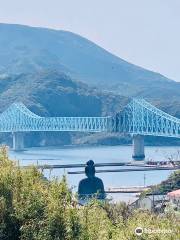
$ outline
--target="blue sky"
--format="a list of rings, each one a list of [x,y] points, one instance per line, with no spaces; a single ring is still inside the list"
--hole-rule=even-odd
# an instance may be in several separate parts
[[[24,25],[39,26],[67,30],[77,33],[93,41],[104,48],[124,59],[135,64],[161,73],[177,81],[180,81],[180,0],[26,0],[0,0],[0,22],[26,24]]]

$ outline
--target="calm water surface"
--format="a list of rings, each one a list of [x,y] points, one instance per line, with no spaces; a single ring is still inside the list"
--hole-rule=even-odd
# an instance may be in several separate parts
[[[25,151],[21,152],[16,152],[10,151],[9,155],[13,160],[18,160],[21,165],[42,164],[65,164],[86,163],[89,159],[93,159],[95,163],[117,162],[128,162],[132,161],[131,154],[132,156],[132,146],[108,146],[103,147],[102,146],[98,147],[73,147],[51,148],[30,148]],[[171,171],[151,171],[147,172],[138,172],[116,173],[103,173],[95,174],[103,180],[106,189],[110,187],[131,186],[143,185],[147,185],[156,184],[167,178]],[[145,151],[146,153],[146,160],[152,159],[158,161],[163,160],[167,160],[168,158],[172,158],[175,160],[180,160],[180,147],[164,147],[146,147]],[[63,173],[67,175],[69,185],[73,187],[74,191],[77,191],[77,187],[80,180],[84,178],[84,174],[74,175],[68,175],[68,171],[82,170],[82,168],[77,168],[73,169],[53,169],[52,171],[46,170],[44,173],[46,177],[51,178],[55,176],[62,177]],[[113,194],[113,199],[129,200],[133,195],[131,194]],[[103,167],[97,169],[118,169],[122,167]]]

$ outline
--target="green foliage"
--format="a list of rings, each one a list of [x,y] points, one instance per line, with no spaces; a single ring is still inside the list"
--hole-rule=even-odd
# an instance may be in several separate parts
[[[152,187],[152,189],[147,191],[146,193],[154,193],[165,194],[174,190],[180,189],[180,170],[176,170],[178,171],[175,171],[169,176],[167,180],[163,181],[159,184],[155,186]]]
[[[61,180],[54,178],[51,182],[44,179],[43,174],[34,167],[25,168],[21,168],[8,159],[6,148],[2,148],[0,152],[0,240],[89,240],[105,240],[150,239],[162,240],[171,239],[177,239],[178,233],[177,231],[179,227],[175,215],[169,213],[161,217],[147,212],[133,211],[123,203],[116,204],[112,204],[95,200],[84,206],[79,206],[74,196],[68,188],[65,176]],[[137,226],[150,229],[173,229],[174,232],[170,235],[155,233],[150,235],[145,233],[140,237],[136,236],[134,231]]]

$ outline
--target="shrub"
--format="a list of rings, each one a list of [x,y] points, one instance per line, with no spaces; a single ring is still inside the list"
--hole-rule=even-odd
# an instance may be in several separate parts
[[[84,206],[79,206],[74,196],[68,187],[65,176],[61,180],[56,178],[50,181],[46,180],[41,172],[35,167],[22,168],[12,161],[8,159],[6,148],[3,147],[0,151],[0,240],[89,240],[105,240],[150,239],[162,240],[171,239],[179,239],[177,230],[180,230],[177,220],[173,214],[161,216],[155,215],[145,211],[132,211],[124,203],[114,204],[93,200],[88,204]],[[135,235],[134,230],[137,226],[152,229],[173,229],[174,232],[170,235],[162,234],[158,233],[149,235],[144,233],[141,238]]]

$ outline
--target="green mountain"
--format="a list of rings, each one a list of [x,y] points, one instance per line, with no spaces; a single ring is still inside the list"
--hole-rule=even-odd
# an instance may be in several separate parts
[[[148,83],[156,83],[173,82],[159,74],[149,71],[129,63],[115,56],[88,40],[76,34],[70,32],[39,28],[29,27],[20,25],[0,24],[0,60],[1,72],[18,73],[24,73],[31,72],[35,70],[41,70],[45,68],[52,68],[61,70],[74,76],[81,81],[83,81],[89,84],[111,85],[115,85],[123,82],[125,85],[137,83],[141,85],[145,85]]]
[[[26,74],[22,74],[14,76],[5,76],[0,79],[0,110],[1,112],[7,108],[11,104],[16,101],[22,102],[32,111],[39,115],[46,116],[101,116],[106,115],[113,114],[117,111],[120,111],[125,104],[127,104],[127,99],[128,98],[113,94],[109,95],[109,93],[101,91],[95,88],[90,87],[83,83],[73,80],[65,74],[54,70],[49,70],[36,73]]]

